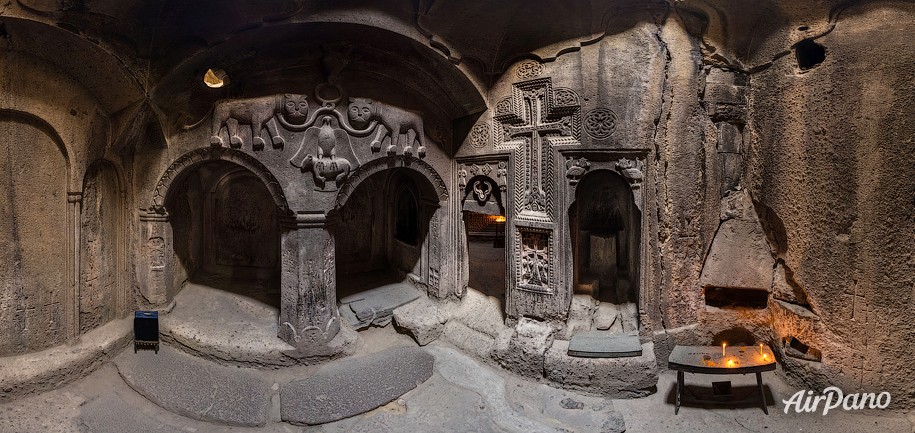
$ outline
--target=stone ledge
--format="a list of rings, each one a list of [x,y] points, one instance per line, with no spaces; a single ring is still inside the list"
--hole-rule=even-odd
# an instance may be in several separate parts
[[[384,351],[327,365],[311,377],[284,384],[280,390],[281,420],[300,425],[314,425],[327,423],[354,416],[379,407],[392,401],[429,379],[433,372],[434,357],[419,348],[392,348]]]
[[[112,321],[81,336],[74,344],[57,346],[38,352],[8,357],[0,358],[0,401],[9,401],[26,395],[50,390],[87,375],[108,359],[128,345],[132,335],[132,319],[127,318]]]
[[[120,375],[128,386],[154,403],[171,412],[203,421],[250,427],[266,425],[268,419],[269,395],[273,383],[257,370],[221,366],[176,350],[167,345],[162,345],[157,355],[147,350],[135,353],[131,350],[124,350],[114,361]]]
[[[632,398],[641,397],[654,393],[658,380],[657,364],[654,352],[654,345],[650,342],[642,344],[642,355],[637,357],[617,358],[588,358],[572,357],[567,354],[569,341],[555,340],[552,346],[546,352],[544,362],[545,377],[554,384],[563,388],[591,392],[613,398]]]

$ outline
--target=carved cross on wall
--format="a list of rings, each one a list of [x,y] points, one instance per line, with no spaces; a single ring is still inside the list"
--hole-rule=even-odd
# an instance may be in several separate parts
[[[515,150],[515,203],[522,217],[551,222],[553,212],[552,203],[554,159],[552,147],[558,145],[579,144],[580,124],[580,105],[578,96],[570,89],[560,88],[553,90],[550,77],[513,84],[512,96],[499,102],[494,117],[503,127],[502,142],[496,145],[496,150]]]

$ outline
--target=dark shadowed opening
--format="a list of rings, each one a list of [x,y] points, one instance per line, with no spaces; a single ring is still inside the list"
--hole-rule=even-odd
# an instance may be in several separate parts
[[[343,206],[339,210],[340,220],[335,229],[335,243],[338,299],[388,284],[408,280],[423,281],[423,254],[431,218],[438,205],[438,198],[428,180],[414,170],[399,168],[393,168],[373,174],[358,184]]]
[[[826,54],[826,50],[824,46],[818,44],[810,39],[805,39],[795,44],[795,53],[798,65],[803,70],[809,70],[819,65],[825,60]]]
[[[705,303],[709,306],[721,308],[743,308],[764,309],[768,307],[768,302],[769,292],[765,290],[725,288],[715,287],[709,287],[705,289]]]
[[[254,173],[238,165],[224,161],[215,161],[202,164],[185,175],[170,189],[167,206],[173,231],[174,250],[179,260],[178,278],[183,274],[188,282],[218,288],[253,298],[271,306],[280,308],[279,271],[279,239],[277,207],[268,189]]]

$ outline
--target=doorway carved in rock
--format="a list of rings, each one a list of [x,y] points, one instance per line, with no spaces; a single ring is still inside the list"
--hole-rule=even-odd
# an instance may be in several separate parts
[[[589,295],[598,303],[593,319],[593,327],[598,330],[607,330],[623,333],[637,333],[639,324],[638,314],[641,213],[636,205],[629,183],[621,176],[611,170],[595,170],[584,176],[577,187],[574,202],[569,210],[573,257],[573,289],[575,295]]]

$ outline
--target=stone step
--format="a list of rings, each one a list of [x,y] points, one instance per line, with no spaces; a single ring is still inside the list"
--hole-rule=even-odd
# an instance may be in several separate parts
[[[189,283],[176,295],[174,310],[160,316],[160,332],[163,340],[188,353],[224,364],[256,368],[271,368],[294,365],[300,362],[290,354],[295,348],[278,338],[278,310],[249,297],[202,285]]]
[[[634,335],[623,335],[610,332],[592,331],[590,332],[577,334],[573,335],[569,343],[568,354],[570,356],[592,358],[609,358],[636,357],[642,355],[642,348],[638,336]]]
[[[148,399],[166,410],[199,420],[239,426],[264,426],[268,418],[269,397],[273,383],[257,370],[223,366],[181,352],[167,345],[162,345],[158,353],[143,350],[136,354],[131,350],[125,350],[113,360],[121,376],[129,386]]]
[[[324,366],[314,376],[291,382],[281,387],[280,395],[282,420],[296,424],[316,425],[351,417],[377,408],[394,400],[429,379],[433,372],[433,356],[418,347],[394,348],[357,358],[343,360]]]
[[[549,381],[563,388],[584,391],[614,398],[634,398],[646,396],[654,392],[658,379],[657,365],[653,343],[643,343],[641,356],[620,358],[588,358],[576,357],[568,355],[569,341],[555,340],[549,350],[544,355],[544,370]]]

